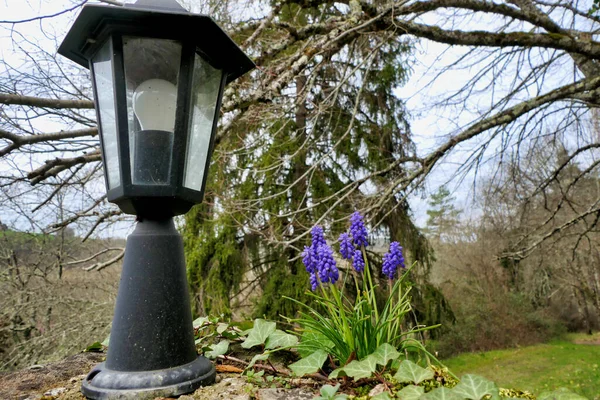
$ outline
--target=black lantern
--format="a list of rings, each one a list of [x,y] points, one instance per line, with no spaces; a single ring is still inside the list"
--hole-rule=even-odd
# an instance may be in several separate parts
[[[209,360],[196,356],[182,242],[171,217],[183,214],[202,200],[215,134],[221,99],[225,85],[254,68],[254,64],[210,17],[189,13],[174,0],[139,0],[134,4],[121,7],[86,4],[59,49],[60,54],[91,70],[92,74],[108,200],[116,204],[126,213],[138,215],[136,230],[128,237],[107,360],[92,370],[83,382],[82,391],[89,398],[150,398],[193,392],[198,386],[214,382],[215,371]]]
[[[222,93],[225,85],[253,68],[254,64],[221,29],[210,17],[188,13],[173,0],[140,0],[135,4],[123,7],[86,5],[59,48],[59,53],[92,70],[100,130],[108,200],[117,204],[124,212],[141,216],[170,216],[183,214],[202,199]]]

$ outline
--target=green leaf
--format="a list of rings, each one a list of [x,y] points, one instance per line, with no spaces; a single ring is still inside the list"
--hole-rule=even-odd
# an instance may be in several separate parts
[[[337,384],[336,386],[329,385],[325,385],[321,387],[320,392],[321,396],[326,397],[324,398],[329,398],[333,397],[339,388],[340,388],[341,384]]]
[[[94,343],[88,346],[84,351],[85,352],[101,352],[103,348],[103,345],[99,342],[94,342]]]
[[[391,398],[388,392],[382,392],[370,398],[373,400],[391,400]]]
[[[296,376],[300,376],[317,372],[323,365],[327,359],[328,353],[324,350],[318,350],[312,354],[307,357],[300,360],[288,366]]]
[[[421,396],[418,400],[465,400],[463,397],[453,392],[453,390],[443,387],[432,390],[428,393]]]
[[[237,331],[233,330],[226,330],[221,333],[221,336],[227,339],[233,340],[238,339],[241,335],[241,333]]]
[[[248,337],[241,345],[244,349],[248,349],[254,346],[263,345],[267,339],[276,329],[276,323],[263,320],[264,319],[256,319],[254,322],[254,327],[248,333]]]
[[[110,333],[106,338],[101,344],[102,344],[102,346],[108,347],[110,342]]]
[[[216,330],[218,334],[221,334],[228,329],[229,325],[230,324],[223,323],[219,323],[217,326]]]
[[[334,370],[328,375],[329,379],[335,379],[339,377],[347,376],[347,374],[345,373],[343,368],[338,368]]]
[[[297,347],[297,351],[302,357],[306,357],[311,354],[319,350],[328,350],[334,347],[334,343],[332,342],[323,334],[310,331],[305,331],[301,338],[300,343]]]
[[[225,354],[228,350],[230,342],[227,340],[223,340],[218,343],[219,344],[213,345],[211,345],[211,351],[205,353],[205,356],[210,359],[215,359],[219,356]]]
[[[294,346],[298,343],[298,338],[294,335],[286,333],[280,330],[275,330],[267,339],[265,349],[272,349],[280,347],[284,347],[288,348]]]
[[[264,353],[266,354],[258,354],[254,356],[246,368],[247,369],[253,367],[257,361],[263,361],[268,359],[269,357],[269,353]]]
[[[373,353],[367,357],[371,358],[378,364],[385,367],[390,360],[394,360],[398,358],[401,354],[391,345],[387,343],[384,343],[377,348],[374,353]]]
[[[405,387],[396,394],[396,397],[401,400],[416,400],[420,398],[424,393],[424,388],[419,386],[410,385]]]
[[[209,321],[208,317],[200,317],[193,321],[193,325],[194,329],[197,329]]]
[[[370,360],[364,359],[366,360],[359,361],[355,360],[346,365],[343,369],[347,376],[352,377],[356,380],[369,377],[372,375],[376,368],[376,364]]]
[[[434,373],[430,369],[426,369],[419,366],[413,362],[409,360],[404,360],[400,365],[397,372],[394,377],[399,383],[411,382],[417,385],[423,381],[434,378]]]
[[[585,400],[585,398],[565,388],[560,388],[551,392],[544,392],[537,397],[538,400]]]
[[[490,395],[492,400],[499,400],[499,389],[494,383],[480,376],[468,374],[462,377],[460,381],[453,389],[453,391],[464,399],[479,400],[488,395]]]

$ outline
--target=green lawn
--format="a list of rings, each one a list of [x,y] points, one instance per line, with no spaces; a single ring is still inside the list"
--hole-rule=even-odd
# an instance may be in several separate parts
[[[537,394],[560,387],[565,387],[590,399],[600,400],[600,345],[588,344],[575,344],[574,341],[591,341],[589,336],[579,335],[570,335],[563,340],[521,348],[480,353],[468,353],[443,361],[456,375],[461,376],[467,373],[472,373],[483,376],[496,382],[500,387],[527,390]],[[593,337],[596,343],[600,343],[600,334]]]

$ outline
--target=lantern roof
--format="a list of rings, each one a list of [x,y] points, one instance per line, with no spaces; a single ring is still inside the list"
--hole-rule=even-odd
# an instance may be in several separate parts
[[[211,65],[226,72],[228,84],[256,66],[227,34],[219,27],[211,17],[205,15],[189,13],[174,0],[138,0],[138,2],[120,7],[94,4],[85,5],[59,48],[58,53],[89,69],[89,59],[98,47],[110,34],[120,34],[134,36],[164,38],[183,41],[193,39],[198,50]]]

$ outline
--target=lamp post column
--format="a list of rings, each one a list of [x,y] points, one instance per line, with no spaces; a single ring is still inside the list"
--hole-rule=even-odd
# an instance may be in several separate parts
[[[132,398],[153,398],[157,396],[171,396],[190,392],[200,386],[213,383],[216,375],[214,367],[207,359],[197,356],[195,348],[182,238],[175,228],[172,218],[160,219],[144,219],[138,222],[134,232],[128,237],[106,362],[99,365],[90,372],[83,383],[83,393],[90,398],[110,398],[113,391],[130,394]]]

